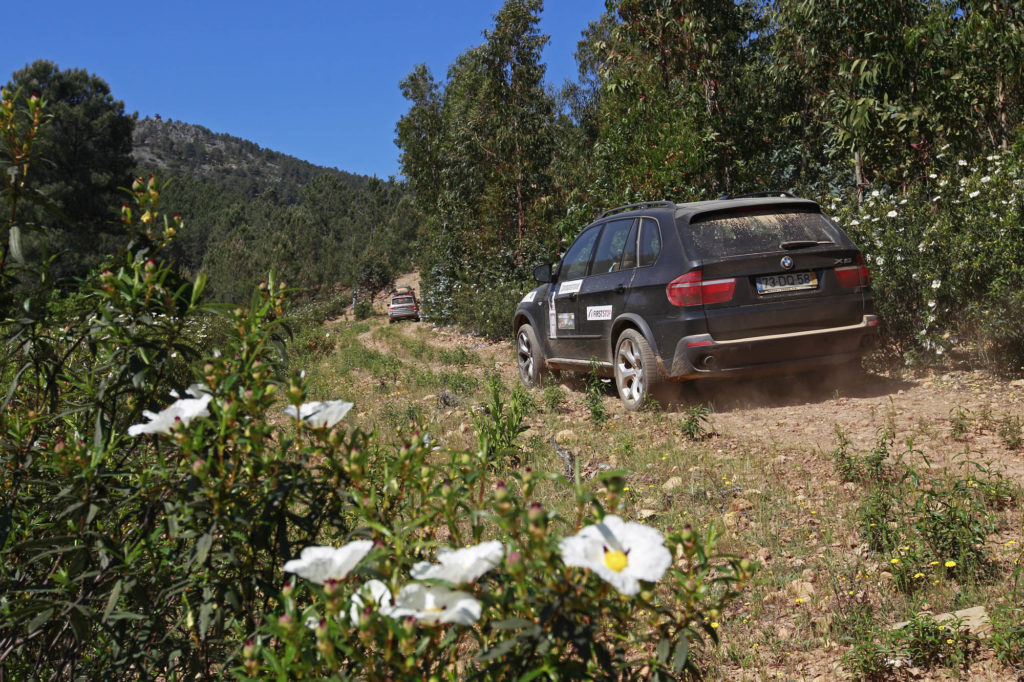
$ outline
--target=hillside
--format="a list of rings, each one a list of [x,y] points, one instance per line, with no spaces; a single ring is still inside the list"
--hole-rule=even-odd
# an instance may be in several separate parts
[[[849,679],[864,671],[870,636],[892,648],[878,666],[895,678],[909,662],[893,653],[918,636],[889,629],[920,611],[938,615],[970,608],[985,617],[966,622],[960,645],[945,645],[944,657],[963,646],[965,669],[910,667],[907,679],[1015,680],[1013,667],[997,660],[1007,649],[997,636],[1014,616],[1014,572],[1022,559],[1020,517],[1024,459],[1021,435],[1022,385],[976,371],[948,369],[939,373],[881,372],[868,359],[863,375],[843,385],[826,385],[812,377],[718,383],[684,391],[682,404],[663,410],[625,411],[612,390],[604,390],[593,403],[583,382],[569,374],[527,393],[527,416],[514,458],[499,465],[502,477],[525,467],[571,479],[577,466],[583,481],[593,486],[602,472],[619,469],[627,473],[622,515],[663,529],[714,524],[722,533],[722,550],[755,558],[762,565],[753,585],[723,617],[722,646],[705,657],[711,679]],[[507,342],[494,343],[448,328],[410,322],[388,325],[380,297],[376,316],[367,321],[333,320],[320,333],[318,359],[304,366],[312,378],[311,394],[318,399],[341,397],[355,402],[351,423],[388,434],[418,424],[443,448],[476,449],[473,412],[487,400],[487,377],[499,377],[510,401],[518,383],[515,356]],[[541,499],[568,519],[575,513],[571,492],[552,483]],[[702,404],[711,410],[692,432],[686,428]],[[416,274],[399,277],[402,283],[416,285]]]
[[[258,196],[271,189],[284,203],[298,203],[301,188],[320,175],[327,174],[337,178],[348,190],[357,191],[364,189],[371,178],[331,168],[318,166],[289,155],[263,148],[254,142],[223,133],[215,133],[202,126],[156,117],[137,120],[133,135],[133,154],[141,174],[155,172],[164,176],[193,176],[224,188],[239,191],[250,197]]]

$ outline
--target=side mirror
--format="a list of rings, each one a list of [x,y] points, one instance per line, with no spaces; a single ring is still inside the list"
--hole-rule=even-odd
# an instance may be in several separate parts
[[[536,266],[533,270],[533,276],[536,281],[540,283],[548,283],[552,281],[552,265],[549,263]]]

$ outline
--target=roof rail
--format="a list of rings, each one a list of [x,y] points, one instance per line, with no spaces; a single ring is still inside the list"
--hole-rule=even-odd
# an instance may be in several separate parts
[[[760,192],[748,193],[737,195],[722,194],[719,199],[723,200],[733,199],[754,198],[782,197],[784,198],[796,198],[795,195],[787,191],[764,191]]]
[[[603,212],[596,218],[599,219],[615,213],[639,208],[658,207],[670,207],[674,208],[677,205],[673,202],[664,200],[652,201],[629,204],[613,208]]]

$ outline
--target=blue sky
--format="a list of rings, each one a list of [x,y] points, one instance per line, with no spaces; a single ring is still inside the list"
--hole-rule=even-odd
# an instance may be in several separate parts
[[[37,59],[49,59],[63,68],[83,68],[107,81],[115,98],[141,117],[156,114],[251,140],[265,147],[321,165],[383,178],[399,174],[398,151],[393,142],[395,121],[409,108],[397,84],[418,63],[426,63],[440,82],[458,54],[484,41],[482,32],[493,27],[493,17],[503,0],[395,0],[374,2],[293,0],[140,2],[63,0],[7,3],[0,49],[0,83],[6,82],[14,71]],[[582,30],[604,10],[604,0],[546,0],[540,29],[552,37],[544,53],[548,82],[557,85],[576,77],[574,54]]]

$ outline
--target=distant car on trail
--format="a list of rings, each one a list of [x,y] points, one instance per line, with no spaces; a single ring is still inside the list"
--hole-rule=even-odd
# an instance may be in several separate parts
[[[415,296],[415,292],[411,287],[405,286],[395,287],[395,289],[392,293],[391,300],[388,306],[388,313],[389,323],[393,323],[400,320],[407,319],[412,319],[418,322],[420,321],[419,308],[419,304]]]

